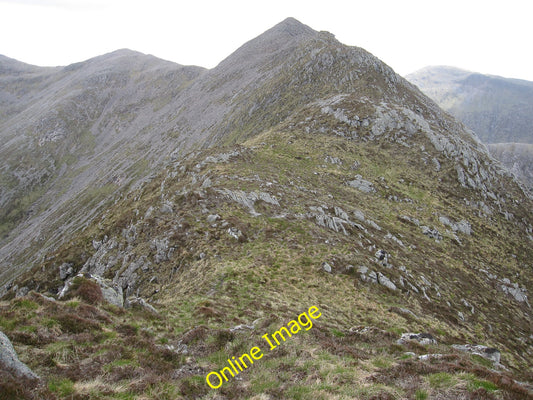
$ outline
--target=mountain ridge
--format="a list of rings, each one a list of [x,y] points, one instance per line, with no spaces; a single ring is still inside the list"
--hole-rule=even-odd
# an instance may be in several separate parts
[[[34,65],[28,64],[10,57],[0,54],[0,73],[13,72],[23,72],[34,71],[37,69],[55,68],[53,67],[41,67]]]
[[[250,398],[256,400],[284,398],[442,398],[527,399],[531,394],[533,349],[530,300],[533,287],[533,202],[506,168],[492,158],[477,136],[368,51],[339,43],[331,34],[312,31],[290,18],[246,44],[211,70],[149,61],[84,75],[83,68],[64,72],[63,80],[24,111],[0,123],[1,138],[15,134],[28,148],[2,147],[27,158],[2,167],[3,189],[15,190],[24,182],[36,192],[18,229],[3,247],[0,324],[24,362],[41,377],[42,386],[17,380],[4,371],[6,390],[48,398]],[[205,379],[209,371],[221,371],[227,360],[240,355],[314,304],[323,314],[310,331],[298,335],[213,393]],[[4,202],[17,192],[3,191],[0,200]],[[281,39],[284,46],[269,46]]]
[[[247,43],[211,70],[181,66],[127,50],[120,50],[76,64],[76,69],[71,72],[67,66],[60,73],[60,85],[55,92],[59,93],[66,87],[61,79],[74,83],[84,79],[81,68],[97,67],[91,78],[84,84],[90,93],[88,97],[82,91],[79,98],[94,108],[93,104],[106,104],[106,109],[116,112],[109,105],[110,96],[94,102],[104,91],[95,96],[94,91],[113,84],[121,91],[127,81],[122,69],[143,71],[155,64],[165,74],[156,79],[172,74],[186,84],[166,98],[170,100],[148,119],[141,113],[138,118],[128,112],[130,120],[125,126],[125,135],[118,141],[111,136],[102,138],[100,143],[94,142],[98,131],[110,129],[97,127],[105,121],[101,116],[94,119],[87,115],[87,106],[81,117],[79,108],[71,118],[77,122],[86,119],[91,127],[88,133],[83,126],[76,141],[80,139],[96,147],[79,160],[84,165],[93,164],[86,172],[81,172],[71,193],[82,191],[100,174],[92,152],[101,159],[106,157],[103,148],[119,146],[120,140],[126,140],[135,146],[150,144],[152,156],[145,152],[141,158],[127,162],[130,169],[141,163],[143,170],[152,163],[152,168],[166,158],[177,156],[177,150],[184,150],[203,142],[203,147],[212,145],[222,140],[227,144],[242,140],[280,122],[301,106],[339,91],[343,84],[349,92],[355,89],[365,91],[369,88],[398,97],[397,87],[410,88],[410,84],[369,53],[361,49],[342,45],[330,35],[317,32],[293,19],[289,18]],[[62,143],[70,123],[56,113],[47,117],[55,126],[50,134],[39,137],[37,149],[48,143]],[[113,173],[109,169],[97,185],[113,192],[123,184],[125,175],[122,166]],[[128,67],[119,62],[118,71],[106,71],[97,66],[106,65],[106,61],[124,58],[138,60]],[[154,129],[154,120],[176,119],[171,115],[176,108],[180,110],[177,123]],[[432,118],[444,118],[438,107],[427,100],[419,98],[432,114]],[[271,53],[263,51],[262,43],[287,39],[286,47],[271,46]],[[41,170],[45,173],[30,179],[30,184],[36,179],[45,180],[58,169],[52,165]],[[11,243],[23,242],[30,243],[35,236],[30,223],[23,240],[12,240]],[[169,148],[165,143],[176,135],[181,138],[182,144],[177,148]],[[301,40],[317,48],[310,62],[308,49],[300,45]],[[277,69],[287,60],[286,50],[291,54],[290,70]],[[466,139],[480,149],[475,136],[468,132]],[[300,92],[295,96],[288,88],[295,86],[295,76]],[[154,132],[149,136],[138,136],[143,127]],[[268,70],[264,69],[264,58],[274,58]],[[78,100],[68,100],[67,106],[76,110]],[[160,92],[155,92],[152,85],[153,100],[163,97]],[[0,252],[5,256],[14,250],[9,246]],[[33,105],[28,111],[33,115],[40,115]],[[254,53],[259,57],[259,61],[247,55],[243,58],[243,54]],[[132,139],[135,134],[142,140],[137,145]],[[440,138],[433,138],[434,144],[441,147]],[[329,82],[343,82],[335,88]],[[95,117],[105,109],[95,109]],[[123,129],[115,123],[115,133]],[[134,122],[142,115],[145,122]],[[284,108],[281,113],[275,109],[280,105]],[[72,195],[67,195],[64,201],[69,202]],[[465,134],[460,128],[453,128],[458,132]],[[152,135],[158,131],[160,139]],[[48,109],[50,100],[44,101]],[[335,58],[334,53],[344,55]],[[184,132],[176,133],[176,127]],[[166,153],[158,154],[163,148]],[[228,77],[228,70],[234,75]],[[98,202],[103,199],[96,195]],[[231,70],[228,66],[238,66]],[[62,153],[68,154],[66,147]]]
[[[318,99],[323,89],[332,91],[353,85],[359,73],[364,73],[368,68],[386,72],[386,76],[393,81],[400,79],[394,72],[364,50],[353,47],[351,55],[338,62],[338,75],[329,77],[323,73],[335,59],[335,54],[344,47],[330,35],[316,32],[293,19],[287,19],[243,46],[212,70],[170,63],[126,50],[127,59],[135,62],[106,64],[106,59],[121,59],[124,52],[112,53],[53,71],[57,73],[39,78],[45,86],[35,86],[39,97],[29,97],[25,110],[0,124],[5,160],[14,159],[4,173],[9,184],[0,195],[0,202],[5,210],[0,222],[4,221],[3,231],[7,233],[18,221],[32,219],[35,212],[29,212],[30,206],[48,186],[59,179],[58,188],[51,191],[48,202],[66,183],[56,175],[66,168],[78,170],[80,175],[74,172],[76,188],[64,196],[66,202],[75,194],[85,190],[90,199],[99,191],[108,192],[130,183],[131,179],[124,180],[124,169],[134,168],[141,179],[142,171],[200,143],[204,146],[212,145],[222,138],[232,137],[233,142],[243,135],[256,134],[268,126],[278,123],[290,113],[313,98]],[[36,158],[38,168],[33,171],[19,162],[16,147],[36,148],[42,155]],[[113,160],[112,148],[123,146],[135,155],[139,152],[133,148],[145,146],[149,151],[136,159],[126,160],[123,167]],[[10,243],[30,243],[38,236],[27,222],[15,230],[24,236]],[[303,42],[315,47],[322,60],[320,64],[311,61]],[[281,69],[290,54],[292,67],[299,63],[300,75],[294,80],[289,68]],[[67,154],[82,145],[85,153],[78,164]],[[299,81],[304,91],[295,96],[286,89]],[[14,194],[18,187],[29,194],[21,204],[17,203],[19,196]],[[0,250],[0,259],[4,259],[15,249],[9,246]],[[269,52],[262,48],[264,43],[276,43],[287,40],[285,46],[268,45]],[[282,114],[277,110],[282,102],[277,98],[281,92],[285,94]],[[342,84],[335,88],[326,81],[333,83],[345,73]],[[51,223],[56,223],[57,218],[48,213]],[[166,86],[166,79],[171,79],[173,87]],[[174,145],[176,136],[180,138],[181,144]],[[364,66],[358,73],[352,68]],[[243,50],[256,56],[242,55]],[[22,180],[25,184],[18,186],[14,183]],[[86,158],[88,154],[91,160],[89,168]],[[72,165],[64,165],[67,158]],[[140,86],[133,78],[140,79]],[[115,115],[121,115],[122,123]],[[105,182],[121,182],[110,185]],[[154,65],[159,67],[148,72]],[[103,189],[92,190],[90,186]],[[112,131],[114,135],[103,134]]]

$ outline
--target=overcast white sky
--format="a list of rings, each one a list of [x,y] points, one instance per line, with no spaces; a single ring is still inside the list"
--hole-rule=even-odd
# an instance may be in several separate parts
[[[474,71],[533,81],[533,0],[482,1],[472,0],[354,0],[350,1],[322,0],[274,0],[258,2],[253,1],[169,0],[0,0],[0,54],[32,64],[45,66],[66,65],[122,48],[129,48],[182,64],[193,64],[211,68],[245,42],[260,34],[287,17],[292,16],[316,30],[330,30],[342,43],[363,47],[381,59],[403,75],[428,65],[451,65]]]

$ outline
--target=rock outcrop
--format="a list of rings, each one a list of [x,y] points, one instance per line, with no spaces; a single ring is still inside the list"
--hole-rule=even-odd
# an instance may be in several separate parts
[[[28,366],[20,361],[10,340],[4,333],[0,331],[0,367],[7,370],[11,371],[15,375],[20,378],[24,378],[34,380],[40,379]]]
[[[436,345],[437,343],[436,339],[430,334],[428,333],[404,333],[397,341],[398,344],[405,344],[411,341],[416,342],[422,345]]]
[[[472,344],[460,345],[456,344],[451,346],[455,349],[473,354],[478,355],[491,361],[497,365],[500,363],[501,354],[499,350],[495,348],[489,347],[482,345],[470,345]]]

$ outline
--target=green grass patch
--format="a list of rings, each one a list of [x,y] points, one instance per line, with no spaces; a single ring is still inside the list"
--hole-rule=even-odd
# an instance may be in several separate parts
[[[15,309],[30,310],[35,310],[39,307],[37,303],[29,299],[18,299],[20,300],[15,300],[13,303],[13,308]]]
[[[44,326],[48,328],[52,328],[59,325],[59,322],[53,318],[43,317],[41,320],[41,324]]]
[[[398,327],[394,326],[389,328],[386,330],[399,336],[401,336],[403,333],[404,331],[405,330],[400,327]]]
[[[19,329],[24,332],[33,332],[33,333],[37,331],[37,326],[33,325],[24,325],[26,326],[21,326]]]
[[[343,337],[346,335],[341,331],[337,329],[333,328],[332,327],[331,331],[334,336],[339,337]]]
[[[113,394],[113,399],[122,400],[132,400],[136,399],[137,396],[133,393],[129,392],[121,392],[123,393],[119,393]]]
[[[115,360],[108,364],[103,367],[103,371],[107,373],[111,372],[116,368],[124,367],[126,366],[130,366],[135,367],[140,365],[137,361],[129,359],[117,359],[119,360]]]
[[[100,338],[99,340],[102,342],[106,342],[104,341],[115,339],[117,336],[117,332],[113,330],[114,331],[105,331],[101,333]]]
[[[453,386],[456,382],[456,378],[448,373],[442,372],[437,373],[426,376],[430,386],[435,389],[446,388]]]
[[[466,377],[467,381],[468,381],[467,385],[467,389],[470,391],[474,391],[478,389],[482,388],[489,392],[493,392],[497,390],[498,390],[498,386],[495,384],[486,380],[480,379],[470,374],[469,373]]]
[[[476,354],[472,354],[471,357],[472,361],[473,361],[478,364],[488,368],[493,368],[493,362],[490,360]]]
[[[309,399],[309,395],[313,390],[313,388],[307,385],[299,385],[295,386],[291,386],[287,391],[287,397],[292,399],[299,400],[305,400]]]
[[[415,393],[415,399],[418,400],[426,400],[428,397],[428,392],[422,389],[417,389]]]
[[[281,383],[275,379],[275,377],[268,374],[259,374],[261,375],[257,378],[252,379],[251,388],[253,392],[259,394],[274,390],[279,387]]]
[[[391,359],[384,357],[378,357],[374,359],[373,358],[372,363],[373,365],[378,368],[389,368],[391,365],[392,367],[393,362]]]
[[[9,319],[2,316],[0,316],[0,326],[2,331],[12,331],[16,326],[17,325],[15,320],[13,319]]]
[[[52,379],[48,384],[48,388],[51,392],[59,394],[61,396],[68,396],[74,393],[74,383],[70,380],[66,378],[64,379],[59,380],[55,379]]]
[[[80,305],[80,301],[76,300],[71,300],[66,303],[67,306],[74,309],[75,308],[76,308]]]

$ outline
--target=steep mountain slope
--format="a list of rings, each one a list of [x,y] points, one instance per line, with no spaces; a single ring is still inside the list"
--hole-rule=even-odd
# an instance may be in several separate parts
[[[427,67],[407,76],[407,79],[415,84],[426,94],[433,99],[444,109],[449,112],[474,131],[486,143],[533,143],[533,82],[480,74],[449,67],[436,66],[438,67]]]
[[[240,48],[213,70],[201,72],[183,91],[162,107],[160,115],[174,115],[176,133],[166,146],[180,150],[149,176],[97,213],[93,219],[14,282],[4,286],[5,301],[0,308],[0,327],[12,340],[19,355],[47,384],[34,390],[47,398],[268,398],[444,398],[525,399],[531,396],[533,341],[530,295],[533,285],[533,203],[510,174],[494,161],[478,138],[383,63],[362,49],[342,45],[329,34],[316,32],[290,18]],[[208,385],[207,375],[231,366],[228,360],[251,352],[256,345],[264,354],[215,390]],[[271,351],[265,339],[284,326],[291,328]],[[33,396],[7,375],[10,393]],[[300,315],[315,306],[321,314],[311,325]],[[468,343],[489,346],[472,354],[464,351]],[[408,336],[398,343],[401,334],[423,333],[418,342]],[[290,322],[300,317],[300,332]]]
[[[4,56],[0,55],[0,116],[3,122],[7,118],[23,110],[35,97],[37,93],[45,88],[49,83],[49,77],[59,69],[55,68],[45,68],[32,66]]]
[[[1,264],[14,263],[12,270],[3,266],[3,279],[26,260],[22,255],[33,256],[35,250],[20,254],[28,245],[43,250],[83,224],[105,197],[120,188],[148,174],[151,163],[155,164],[169,152],[161,154],[160,149],[168,144],[168,137],[159,129],[151,129],[152,120],[157,117],[157,111],[167,99],[177,95],[193,79],[205,70],[195,67],[185,67],[130,51],[118,51],[78,64],[55,69],[20,68],[18,63],[12,68],[2,68],[2,100],[15,106],[7,107],[0,124],[1,147],[0,152],[2,158],[0,202],[1,206],[0,225],[3,246],[0,252]]]
[[[85,225],[106,200],[151,174],[159,165],[191,148],[234,142],[262,131],[280,122],[300,106],[329,94],[355,90],[361,71],[377,68],[397,80],[392,71],[362,49],[354,49],[349,57],[337,52],[335,41],[331,34],[317,32],[293,19],[289,18],[243,46],[213,69],[208,71],[195,67],[184,67],[129,51],[122,51],[53,71],[43,88],[29,85],[29,92],[36,91],[24,108],[0,125],[0,134],[4,143],[0,151],[6,162],[2,169],[2,181],[0,226],[4,244],[0,251],[0,261],[3,265],[0,281],[5,281],[33,262],[75,230]],[[15,94],[18,83],[7,87],[6,93]]]
[[[487,146],[491,154],[505,165],[511,172],[515,176],[529,187],[533,189],[533,144],[525,143],[495,143]]]

